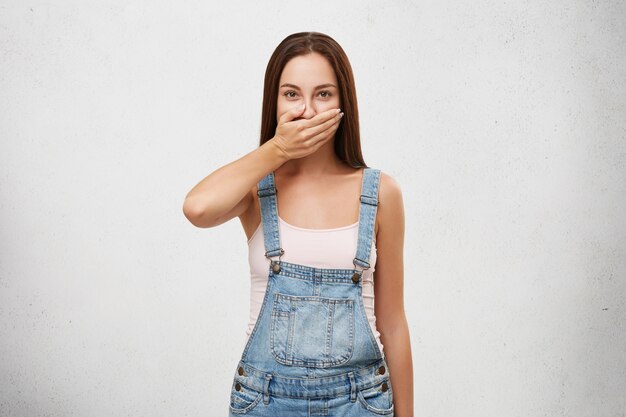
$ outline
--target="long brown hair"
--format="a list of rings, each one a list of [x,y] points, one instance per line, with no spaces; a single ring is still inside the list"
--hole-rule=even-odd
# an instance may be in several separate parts
[[[287,36],[277,47],[270,58],[265,72],[260,145],[274,137],[277,125],[276,114],[280,75],[288,61],[297,56],[317,52],[326,58],[332,67],[337,77],[341,108],[344,113],[342,120],[335,133],[334,149],[338,157],[352,167],[366,167],[361,151],[358,112],[355,83],[350,63],[344,51],[338,43],[328,35],[317,32],[299,32]]]

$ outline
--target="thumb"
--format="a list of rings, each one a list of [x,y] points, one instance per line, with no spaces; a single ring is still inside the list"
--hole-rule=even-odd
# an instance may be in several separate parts
[[[288,112],[283,113],[279,119],[279,124],[285,123],[291,121],[303,112],[305,107],[305,104],[301,104],[299,105],[294,107],[287,111]]]

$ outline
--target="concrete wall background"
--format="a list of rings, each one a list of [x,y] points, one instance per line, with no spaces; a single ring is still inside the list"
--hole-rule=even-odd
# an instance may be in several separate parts
[[[248,271],[245,235],[237,220],[213,229],[195,229],[181,214],[185,192],[213,170],[253,150],[257,146],[265,65],[276,45],[290,33],[311,30],[327,33],[345,47],[356,75],[365,161],[393,175],[403,188],[406,215],[405,288],[414,355],[416,416],[594,416],[626,416],[626,222],[624,207],[626,191],[626,5],[621,1],[503,2],[480,0],[473,2],[316,2],[297,7],[294,2],[0,1],[0,416],[227,416],[228,397],[248,318]]]

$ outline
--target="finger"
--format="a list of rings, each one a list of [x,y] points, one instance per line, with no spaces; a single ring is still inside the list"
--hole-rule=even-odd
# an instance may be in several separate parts
[[[318,114],[312,118],[305,121],[303,126],[309,128],[323,123],[331,119],[336,116],[340,113],[340,109],[330,109]]]
[[[302,113],[305,107],[304,104],[299,105],[301,106],[296,106],[292,108],[285,112],[279,117],[278,124],[282,124],[291,121]]]
[[[306,142],[309,146],[315,146],[320,144],[320,146],[328,140],[332,139],[333,136],[337,129],[339,125],[340,120],[336,120],[330,119],[334,122],[327,128],[313,136],[309,138]]]
[[[310,136],[314,136],[321,132],[322,132],[330,128],[335,124],[337,124],[341,121],[342,117],[342,113],[339,113],[334,116],[330,118],[322,123],[312,127],[306,129],[306,134]]]

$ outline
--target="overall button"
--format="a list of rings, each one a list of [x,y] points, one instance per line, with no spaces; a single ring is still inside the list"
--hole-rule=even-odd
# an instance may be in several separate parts
[[[358,273],[356,272],[355,272],[352,277],[352,281],[355,283],[359,282],[360,277]]]
[[[382,374],[381,375],[385,373],[385,368],[386,367],[382,366],[378,368],[378,374]]]
[[[239,367],[238,370],[238,374],[240,375],[244,375],[245,372],[244,371],[243,367]]]
[[[281,269],[280,264],[276,263],[274,263],[272,268],[274,273],[279,273]]]
[[[382,392],[386,392],[388,390],[388,386],[387,382],[384,382],[381,387],[382,391]]]
[[[235,388],[237,391],[241,391],[241,387],[240,383],[236,383]]]

